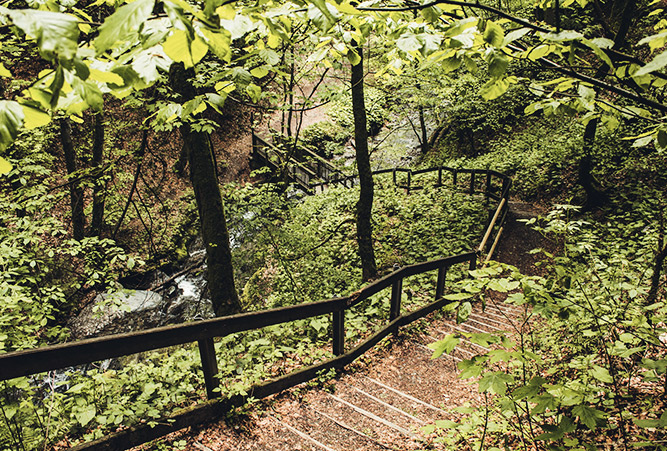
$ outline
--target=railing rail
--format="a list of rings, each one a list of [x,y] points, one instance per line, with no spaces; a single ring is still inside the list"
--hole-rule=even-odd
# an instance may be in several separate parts
[[[405,266],[347,296],[338,298],[206,320],[78,341],[32,349],[0,354],[0,381],[172,346],[197,342],[209,401],[183,410],[171,415],[153,427],[140,425],[76,447],[77,450],[121,450],[143,443],[179,429],[216,418],[233,406],[241,405],[248,397],[262,398],[315,378],[320,371],[328,369],[340,369],[353,361],[388,335],[397,332],[399,328],[419,319],[451,302],[443,298],[447,271],[454,265],[467,263],[472,270],[476,267],[478,256],[483,252],[495,226],[502,223],[506,215],[511,179],[497,171],[460,169],[442,167],[413,171],[401,168],[376,171],[375,175],[391,173],[394,183],[409,190],[419,188],[411,185],[415,177],[437,171],[438,184],[442,184],[443,171],[451,173],[454,185],[461,174],[470,174],[469,192],[477,193],[476,176],[486,176],[483,192],[489,198],[499,201],[478,248],[474,251]],[[332,315],[332,350],[335,357],[252,387],[246,396],[238,395],[220,400],[217,363],[212,339],[236,333],[309,318],[322,315]],[[373,335],[346,351],[345,332],[345,311],[390,287],[392,292],[389,301],[389,323]],[[404,278],[437,270],[434,301],[413,312],[401,314],[401,299]],[[253,149],[260,153],[268,143],[253,135]],[[502,185],[496,196],[492,188],[492,177],[502,179]],[[407,184],[396,183],[399,173],[407,173]],[[301,172],[310,178],[314,172],[307,170]],[[342,183],[347,186],[343,180],[331,181],[327,183]],[[345,177],[351,187],[353,178]],[[499,231],[493,243],[498,243]],[[265,152],[266,161],[271,155]]]

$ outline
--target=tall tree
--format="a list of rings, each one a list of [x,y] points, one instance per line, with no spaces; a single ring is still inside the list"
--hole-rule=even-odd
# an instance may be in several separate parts
[[[84,236],[85,221],[84,212],[84,193],[80,183],[77,179],[76,170],[77,172],[77,162],[76,153],[71,134],[71,125],[68,118],[63,118],[59,120],[60,129],[61,145],[62,145],[67,172],[70,178],[70,182],[69,186],[73,236],[77,240],[81,240]]]
[[[362,265],[362,277],[365,282],[378,276],[372,239],[372,211],[374,191],[374,185],[370,162],[368,143],[368,133],[364,94],[364,81],[363,48],[360,44],[355,46],[359,56],[359,61],[351,66],[351,86],[354,126],[356,160],[360,187],[360,196],[357,205],[356,217],[358,250]]]
[[[241,307],[235,286],[229,237],[221,194],[219,188],[212,147],[207,133],[196,131],[187,122],[180,126],[180,131],[188,157],[191,183],[194,189],[201,225],[202,237],[206,248],[208,283],[210,297],[217,317],[239,312]],[[182,63],[173,63],[170,68],[169,79],[172,89],[181,96],[184,102],[196,98],[196,91],[192,84],[194,73],[192,68],[186,69]]]

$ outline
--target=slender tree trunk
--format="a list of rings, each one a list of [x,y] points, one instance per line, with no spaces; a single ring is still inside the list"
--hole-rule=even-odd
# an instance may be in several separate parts
[[[290,76],[289,87],[288,100],[289,110],[287,116],[287,136],[292,137],[292,126],[293,116],[294,100],[295,78],[295,48],[292,44],[291,49],[291,53]]]
[[[180,130],[188,155],[190,170],[190,177],[194,190],[200,218],[203,238],[206,250],[208,271],[208,286],[214,310],[217,316],[223,316],[239,312],[241,308],[238,296],[235,288],[230,244],[223,204],[218,182],[211,144],[206,133],[198,132],[191,129],[188,124],[183,124]],[[187,101],[195,97],[196,93],[191,80],[195,73],[191,70],[186,70],[182,63],[173,63],[170,69],[169,76],[171,88]]]
[[[583,155],[579,162],[578,173],[578,182],[582,187],[586,194],[586,199],[584,205],[584,209],[595,209],[605,204],[609,198],[591,172],[593,167],[592,154],[598,123],[598,118],[593,118],[587,124],[584,132],[583,141]]]
[[[84,213],[84,201],[83,190],[77,181],[71,179],[70,188],[70,200],[72,216],[73,237],[77,240],[83,239],[84,235],[85,222]],[[76,153],[73,144],[71,133],[71,126],[67,118],[62,118],[60,122],[61,139],[67,172],[70,176],[77,171]]]
[[[93,200],[92,211],[91,236],[100,236],[102,230],[104,214],[105,193],[106,185],[105,178],[102,174],[104,143],[104,119],[102,111],[94,115],[95,121],[94,125],[92,155],[92,163],[97,175],[93,189]]]
[[[422,105],[419,105],[418,107],[420,127],[421,131],[421,150],[422,154],[426,154],[430,151],[429,144],[429,139],[425,120],[424,109]]]
[[[586,193],[586,200],[583,206],[587,209],[597,208],[603,205],[608,201],[608,197],[591,172],[593,167],[592,152],[599,123],[598,118],[594,118],[587,123],[584,133],[583,140],[583,156],[579,162],[578,173],[578,182],[583,188]],[[613,48],[617,49],[623,44],[632,22],[636,5],[635,0],[628,0],[625,5],[622,15],[618,30],[614,38],[614,44]],[[605,63],[596,72],[594,77],[601,80],[605,77],[609,68]]]
[[[357,46],[357,50],[361,59],[358,64],[352,66],[351,73],[351,84],[355,142],[356,160],[360,184],[360,196],[357,206],[356,218],[357,222],[357,238],[362,267],[362,276],[364,281],[371,280],[377,276],[377,269],[372,242],[372,227],[371,220],[374,190],[374,185],[369,156],[367,123],[364,94],[363,46]]]

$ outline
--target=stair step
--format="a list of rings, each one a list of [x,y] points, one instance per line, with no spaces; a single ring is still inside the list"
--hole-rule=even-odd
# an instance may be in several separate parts
[[[353,450],[376,451],[383,450],[384,447],[368,435],[359,430],[351,423],[349,418],[336,418],[334,414],[311,400],[313,394],[309,393],[301,404],[291,404],[288,409],[282,408],[281,421],[295,433],[324,451],[339,451]]]

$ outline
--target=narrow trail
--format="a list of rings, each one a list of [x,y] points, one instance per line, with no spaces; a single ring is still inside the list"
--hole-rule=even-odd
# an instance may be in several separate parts
[[[460,324],[437,313],[427,316],[418,327],[387,340],[335,378],[314,388],[302,385],[282,393],[261,403],[244,415],[176,433],[169,437],[169,441],[186,440],[185,450],[254,450],[269,451],[314,450],[334,451],[447,449],[434,440],[437,436],[424,434],[420,427],[441,419],[458,420],[455,408],[467,403],[477,407],[484,401],[475,386],[458,378],[457,363],[488,349],[464,340],[451,355],[431,360],[432,351],[426,345],[455,332],[490,332],[504,330],[510,331],[520,323],[519,319],[523,312],[516,307],[500,303],[490,303],[484,312],[477,305],[468,321]]]

